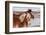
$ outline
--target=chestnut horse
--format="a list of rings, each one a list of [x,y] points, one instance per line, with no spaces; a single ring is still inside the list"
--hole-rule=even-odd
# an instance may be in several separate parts
[[[28,27],[28,21],[30,20],[28,18],[30,17],[30,18],[34,18],[34,16],[32,15],[31,10],[29,10],[27,12],[24,12],[25,14],[22,13],[18,15],[15,14],[13,14],[13,27],[19,28],[18,27]],[[24,19],[23,18],[21,19],[21,15],[23,15],[24,16]],[[22,21],[22,19],[24,20]],[[20,20],[19,17],[20,17]],[[30,14],[28,15],[28,14]],[[29,16],[29,15],[31,15]],[[24,15],[25,15],[25,16]],[[28,15],[28,16],[27,16]],[[28,20],[27,20],[28,19]]]

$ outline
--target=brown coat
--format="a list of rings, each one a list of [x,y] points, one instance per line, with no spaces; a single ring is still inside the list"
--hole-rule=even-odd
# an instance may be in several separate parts
[[[13,27],[19,26],[18,27],[28,27],[28,21],[27,21],[27,18],[26,19],[27,15],[26,14],[24,19],[22,23],[19,18],[21,15],[15,15],[15,14],[13,14]],[[31,18],[34,18],[34,16],[31,13],[29,13],[30,14]],[[27,14],[27,13],[26,13]]]

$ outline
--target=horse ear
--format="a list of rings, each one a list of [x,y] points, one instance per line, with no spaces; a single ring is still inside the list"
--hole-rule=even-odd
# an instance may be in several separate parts
[[[30,10],[29,8],[27,12],[29,13],[32,12],[31,8]]]

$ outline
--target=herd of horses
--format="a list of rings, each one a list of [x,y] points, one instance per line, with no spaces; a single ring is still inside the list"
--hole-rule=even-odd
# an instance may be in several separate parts
[[[13,13],[13,27],[17,28],[24,27],[28,27],[28,22],[31,18],[35,18],[34,17],[31,12],[33,12],[29,9],[28,11],[18,14],[18,15]]]

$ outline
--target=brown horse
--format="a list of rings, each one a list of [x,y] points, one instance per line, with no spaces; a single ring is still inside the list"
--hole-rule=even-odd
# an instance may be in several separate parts
[[[29,9],[27,12],[23,12],[27,15],[24,16],[23,13],[18,15],[14,14],[13,15],[13,27],[17,27],[15,28],[22,27],[28,27],[28,21],[30,20],[29,17],[31,18],[35,18],[34,17],[31,12],[33,12]],[[23,18],[21,19],[18,18],[21,17],[22,14],[24,17],[24,20],[21,22],[21,21]],[[31,16],[26,16],[29,14]]]

